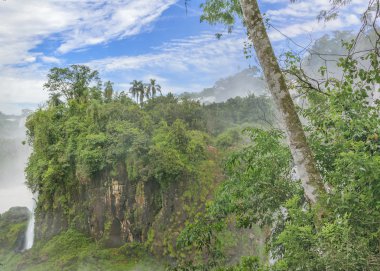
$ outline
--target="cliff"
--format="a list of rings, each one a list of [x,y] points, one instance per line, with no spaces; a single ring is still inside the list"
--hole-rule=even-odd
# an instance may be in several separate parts
[[[270,101],[264,97],[235,98],[220,104],[202,105],[198,102],[187,98],[178,98],[171,94],[156,97],[152,94],[138,92],[139,104],[123,92],[115,94],[109,83],[104,91],[96,71],[91,71],[88,67],[75,65],[68,68],[53,68],[44,87],[51,93],[47,104],[30,114],[26,122],[28,142],[33,148],[26,169],[27,185],[38,197],[35,213],[35,246],[18,265],[20,269],[47,261],[50,265],[61,264],[63,269],[77,268],[83,262],[96,260],[101,255],[120,255],[123,266],[130,255],[142,252],[170,264],[204,256],[202,251],[196,252],[195,248],[180,249],[177,245],[177,238],[185,226],[193,222],[204,210],[216,187],[223,179],[223,160],[228,152],[241,139],[236,128],[254,123],[258,125],[271,121]],[[61,244],[66,244],[61,256],[54,254]]]
[[[71,103],[41,109],[30,116],[27,122],[29,141],[34,148],[26,170],[28,184],[33,191],[38,193],[35,237],[37,244],[46,242],[56,235],[71,229],[76,230],[96,240],[106,247],[120,247],[127,243],[141,243],[149,253],[172,260],[179,255],[176,249],[176,238],[185,224],[191,222],[198,212],[202,212],[216,185],[222,178],[220,163],[221,156],[213,145],[213,140],[205,128],[204,115],[200,114],[202,107],[199,103],[191,101],[180,101],[172,96],[157,98],[140,107],[123,95],[111,101],[100,103],[92,101],[85,104],[73,101]]]
[[[76,199],[72,201],[72,216],[65,214],[60,207],[45,212],[37,210],[36,221],[36,240],[49,240],[54,236],[71,228],[78,230],[100,241],[107,247],[119,247],[127,243],[143,243],[151,253],[160,256],[175,257],[176,238],[185,224],[193,219],[197,212],[201,212],[207,199],[214,190],[220,176],[219,170],[214,161],[211,160],[204,164],[203,179],[195,179],[191,177],[180,179],[164,188],[155,179],[134,181],[129,179],[124,166],[120,165],[118,175],[111,177],[109,173],[104,173],[97,179],[92,180],[87,184],[80,186]]]

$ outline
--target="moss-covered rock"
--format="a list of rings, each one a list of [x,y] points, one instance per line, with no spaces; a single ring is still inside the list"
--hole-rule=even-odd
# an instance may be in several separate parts
[[[0,253],[12,251],[16,251],[17,252],[22,251],[25,241],[25,234],[27,226],[28,220],[31,214],[28,208],[24,207],[12,207],[6,212],[0,215]]]

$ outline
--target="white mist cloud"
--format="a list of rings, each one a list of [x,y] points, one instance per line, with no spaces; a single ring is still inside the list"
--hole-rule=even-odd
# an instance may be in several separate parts
[[[33,203],[31,191],[26,187],[24,169],[31,150],[30,146],[22,144],[22,141],[26,139],[26,130],[24,126],[25,118],[13,120],[13,125],[9,125],[7,131],[2,126],[0,137],[0,144],[7,144],[1,147],[1,150],[5,152],[1,154],[0,167],[0,213],[2,213],[14,206],[25,206],[32,210]]]
[[[20,114],[22,108],[27,108],[36,107],[40,103],[44,101],[48,98],[47,92],[43,90],[43,85],[46,80],[47,69],[45,69],[38,65],[28,65],[30,66],[16,68],[14,67],[5,67],[1,68],[0,79],[0,111],[4,113],[13,114]]]
[[[3,213],[8,210],[12,207],[19,206],[24,206],[29,208],[29,210],[32,210],[33,206],[33,196],[29,189],[22,183],[16,185],[9,188],[3,188],[3,186],[0,190],[0,214]]]

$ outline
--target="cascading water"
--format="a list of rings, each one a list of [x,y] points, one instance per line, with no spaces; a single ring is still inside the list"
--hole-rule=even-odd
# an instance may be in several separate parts
[[[24,250],[28,250],[32,248],[34,241],[35,218],[34,213],[35,205],[35,201],[36,195],[34,195],[33,199],[33,203],[31,207],[31,213],[29,219],[25,236]],[[25,113],[25,116],[19,119],[19,128],[22,128],[25,132],[25,124],[27,116]]]
[[[25,241],[24,250],[27,250],[32,248],[34,241],[34,231],[35,225],[34,208],[35,207],[33,204],[33,206],[30,217],[28,223],[27,229],[25,237]]]

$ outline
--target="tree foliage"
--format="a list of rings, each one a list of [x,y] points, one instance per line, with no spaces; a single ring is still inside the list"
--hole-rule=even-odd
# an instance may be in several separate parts
[[[380,153],[379,126],[380,102],[372,95],[379,92],[379,57],[377,49],[356,57],[350,56],[341,58],[338,65],[344,73],[341,80],[329,77],[325,73],[325,82],[323,92],[308,88],[304,81],[297,82],[304,87],[302,92],[308,105],[299,112],[308,120],[306,129],[324,181],[330,188],[330,192],[323,197],[319,206],[311,206],[306,202],[298,183],[291,175],[291,161],[289,153],[277,132],[255,130],[251,131],[251,145],[233,154],[228,161],[226,168],[228,179],[222,184],[206,214],[200,218],[183,232],[179,241],[185,245],[196,244],[200,249],[217,250],[218,234],[232,217],[238,227],[250,227],[255,224],[261,225],[266,235],[268,258],[260,259],[258,270],[378,270],[380,266],[380,232],[379,185]],[[222,259],[212,266],[206,262],[201,269],[218,270],[215,266],[223,269],[226,264]],[[294,72],[299,66],[296,60],[289,62]],[[209,238],[193,238],[194,234],[201,236],[206,233]],[[267,262],[270,254],[272,263]]]
[[[149,100],[144,101],[144,106],[139,105],[141,96],[138,89],[133,90],[140,96],[136,103],[123,92],[114,92],[111,82],[101,83],[98,73],[84,66],[72,66],[68,68],[53,68],[44,87],[55,97],[63,97],[57,102],[50,102],[29,116],[26,124],[28,131],[28,141],[34,147],[26,169],[27,182],[32,191],[39,193],[38,210],[60,208],[72,213],[70,204],[79,192],[81,185],[86,185],[96,181],[103,173],[114,177],[125,164],[126,175],[132,180],[146,180],[153,179],[160,183],[163,188],[182,179],[196,179],[202,174],[201,169],[203,164],[210,159],[207,147],[213,144],[213,127],[206,124],[213,122],[217,123],[225,121],[214,134],[220,133],[234,124],[241,125],[243,121],[233,118],[226,118],[225,114],[229,109],[229,103],[240,109],[236,114],[246,114],[250,104],[260,104],[270,116],[269,100],[264,97],[232,100],[219,106],[203,106],[198,102],[186,98],[180,99],[171,94],[164,96],[157,96],[161,88],[153,79],[149,84]],[[256,117],[244,118],[244,122],[256,122]],[[143,87],[142,82],[135,80],[132,86]]]

